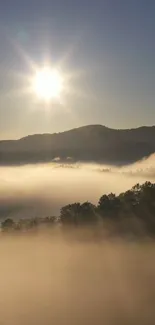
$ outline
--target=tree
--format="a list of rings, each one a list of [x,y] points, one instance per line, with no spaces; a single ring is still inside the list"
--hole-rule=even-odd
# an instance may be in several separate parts
[[[1,224],[2,231],[9,231],[14,229],[15,227],[15,223],[12,219],[8,218],[9,219],[4,220]]]
[[[70,224],[74,225],[78,225],[78,221],[81,210],[81,206],[80,203],[73,203],[75,204],[70,204],[65,206],[61,208],[60,213],[60,221],[63,223],[61,224],[72,225]]]
[[[61,224],[73,225],[77,225],[75,226],[81,225],[93,223],[97,221],[96,212],[96,207],[92,204],[89,202],[84,202],[83,204],[77,203],[71,204],[63,207],[60,212],[60,221],[63,223]]]
[[[81,224],[89,224],[96,223],[97,221],[97,219],[96,206],[89,202],[84,202],[81,206],[80,220]]]
[[[124,212],[127,216],[129,213],[129,215],[134,212],[135,208],[138,203],[136,199],[136,197],[134,191],[130,190],[129,190],[125,192],[120,194],[119,197],[121,204],[121,208],[123,214]]]
[[[141,188],[139,202],[139,207],[138,214],[141,219],[145,222],[145,226],[149,233],[155,233],[155,184],[153,184],[150,182],[145,182],[145,183],[141,185]]]
[[[118,197],[115,194],[111,193],[108,195],[103,195],[99,200],[98,204],[98,208],[99,214],[103,217],[110,217],[108,216],[114,217],[118,216],[118,215],[120,208],[120,201]]]

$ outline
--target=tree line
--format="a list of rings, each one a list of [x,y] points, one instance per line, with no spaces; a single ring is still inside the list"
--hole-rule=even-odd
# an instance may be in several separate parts
[[[105,224],[112,225],[120,232],[135,232],[137,231],[146,232],[153,235],[155,234],[155,183],[145,182],[143,185],[137,184],[130,189],[118,195],[111,193],[102,195],[96,206],[90,202],[78,203],[80,202],[69,204],[61,208],[59,217],[32,218],[28,219],[22,219],[15,221],[10,218],[5,219],[1,224],[2,231],[14,231],[36,229],[40,226],[46,226],[48,227],[58,225],[58,224],[65,228],[65,226],[72,226],[76,227],[85,226],[96,226],[103,227]]]

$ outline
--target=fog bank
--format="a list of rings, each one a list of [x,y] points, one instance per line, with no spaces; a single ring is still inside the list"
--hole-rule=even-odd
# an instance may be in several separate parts
[[[105,193],[113,192],[117,194],[130,188],[135,184],[139,182],[142,183],[149,180],[154,182],[155,176],[155,155],[153,155],[148,158],[129,166],[119,167],[111,167],[106,165],[84,164],[62,164],[56,163],[31,165],[8,167],[0,167],[0,218],[13,217],[31,217],[51,215],[58,215],[61,207],[66,204],[79,201],[90,201],[96,204],[100,196]]]
[[[155,284],[154,280],[155,272],[155,264],[154,260],[155,248],[154,243],[132,244],[117,241],[112,243],[105,241],[99,244],[92,241],[86,243],[66,240],[59,233],[55,238],[54,234],[49,235],[41,234],[37,236],[22,236],[16,237],[4,236],[1,240],[0,250],[1,262],[1,269],[0,286],[1,290],[0,301],[0,318],[2,324],[13,325],[31,325],[35,324],[40,325],[44,324],[67,325],[77,324],[86,325],[104,324],[108,325],[127,324],[135,325],[154,324],[155,320],[154,300],[155,294]]]

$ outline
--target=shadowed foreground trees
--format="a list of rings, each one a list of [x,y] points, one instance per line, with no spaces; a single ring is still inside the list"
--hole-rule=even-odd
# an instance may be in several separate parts
[[[35,230],[39,228],[40,227],[48,227],[52,226],[56,223],[58,218],[56,217],[46,217],[44,218],[36,218],[22,219],[15,221],[9,218],[4,220],[1,224],[1,228],[3,232],[7,232],[11,230],[18,231],[24,231]]]
[[[74,226],[90,224],[98,222],[97,221],[97,210],[96,206],[90,203],[90,202],[86,202],[82,204],[78,203],[70,204],[66,206],[61,208],[60,213],[60,220],[63,225],[76,225]]]
[[[120,212],[121,206],[120,198],[115,195],[115,194],[112,193],[108,195],[103,195],[99,200],[98,207],[97,207],[99,215],[103,218],[116,218]]]
[[[3,231],[8,231],[16,229],[15,228],[15,222],[11,219],[10,218],[6,219],[6,220],[2,222],[1,226]]]
[[[89,202],[69,204],[61,208],[59,218],[51,217],[27,219],[22,219],[16,222],[10,218],[5,220],[1,224],[2,231],[38,229],[38,227],[43,226],[50,227],[59,224],[63,226],[92,226],[97,225],[104,226],[105,222],[108,222],[114,225],[123,231],[128,231],[135,232],[135,227],[146,229],[145,230],[147,234],[155,235],[155,184],[150,182],[145,182],[143,185],[137,184],[129,190],[118,195],[111,193],[107,195],[103,195],[96,206]]]

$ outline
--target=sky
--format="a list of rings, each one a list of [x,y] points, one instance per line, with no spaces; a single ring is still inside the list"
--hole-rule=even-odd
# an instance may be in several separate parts
[[[0,132],[0,139],[13,139],[35,133],[49,133],[58,132],[89,124],[102,124],[112,128],[130,128],[145,125],[155,125],[155,44],[154,40],[155,32],[155,0],[95,0],[6,0],[0,2]],[[28,86],[28,80],[34,73],[32,67],[33,63],[40,69],[48,62],[53,67],[59,67],[65,76],[70,76],[67,86],[67,90],[62,93],[61,102],[52,101],[47,104],[37,99],[35,95],[24,91]]]

